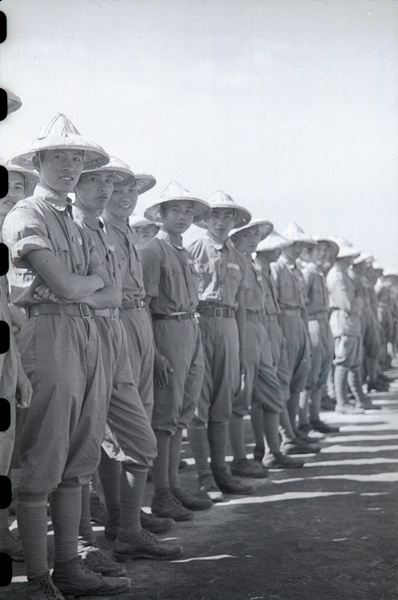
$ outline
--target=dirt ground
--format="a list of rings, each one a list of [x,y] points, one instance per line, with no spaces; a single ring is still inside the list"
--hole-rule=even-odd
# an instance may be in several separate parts
[[[175,525],[171,533],[162,537],[183,545],[184,553],[180,560],[172,562],[142,560],[126,563],[132,586],[129,592],[115,597],[123,600],[398,600],[397,508],[398,486],[398,368],[388,372],[395,380],[388,393],[372,393],[372,400],[380,409],[357,416],[344,416],[329,412],[322,413],[323,420],[340,426],[340,432],[321,440],[321,453],[308,456],[304,468],[297,470],[271,471],[268,480],[251,480],[255,486],[254,494],[242,498],[229,496],[226,502],[214,505],[210,510],[196,513],[193,521]],[[23,564],[14,562],[14,577],[11,586],[0,590],[0,599],[23,600],[26,587]],[[192,492],[196,489],[195,467],[189,463],[181,472],[182,487]],[[110,549],[99,526],[98,539],[105,549]],[[248,454],[252,448],[250,425],[247,421]],[[149,508],[152,484],[147,484],[146,504]],[[189,447],[185,442],[183,458],[190,462]]]

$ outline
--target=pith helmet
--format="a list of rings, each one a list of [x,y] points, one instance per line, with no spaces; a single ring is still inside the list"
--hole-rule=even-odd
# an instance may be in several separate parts
[[[315,244],[317,243],[310,235],[306,234],[300,226],[295,222],[290,222],[288,226],[282,233],[283,237],[284,237],[292,242],[300,242],[308,244]]]
[[[339,250],[339,247],[337,243],[328,237],[323,237],[319,234],[315,234],[311,236],[314,241],[319,242],[324,242],[328,244],[331,252],[333,255],[337,255]]]
[[[257,252],[268,251],[272,251],[278,249],[282,249],[289,246],[293,243],[291,240],[288,240],[282,236],[274,229],[266,238],[259,242],[256,250]]]
[[[7,113],[10,114],[16,111],[22,106],[22,102],[20,98],[14,93],[10,91],[6,90],[5,89],[7,96]]]
[[[194,211],[194,220],[195,224],[198,220],[202,219],[210,213],[210,207],[207,202],[194,196],[184,187],[176,181],[171,181],[158,199],[152,201],[148,204],[143,216],[153,222],[162,222],[163,220],[161,213],[161,205],[174,201],[190,201],[193,203]]]
[[[265,239],[266,237],[270,235],[273,230],[273,225],[270,221],[258,219],[252,219],[249,223],[239,228],[235,228],[230,232],[229,237],[231,237],[236,234],[242,231],[247,230],[253,227],[257,226],[259,229],[261,237],[261,240]]]
[[[41,132],[39,136],[24,150],[12,158],[11,162],[25,168],[35,168],[33,160],[38,151],[45,150],[54,150],[58,149],[67,150],[81,150],[84,152],[83,157],[84,171],[97,168],[109,162],[109,155],[97,144],[89,140],[81,135],[70,120],[64,114],[58,113]]]
[[[141,174],[139,175],[135,174],[128,164],[121,160],[113,156],[111,156],[108,163],[98,168],[84,170],[85,172],[108,171],[112,172],[112,174],[116,183],[127,184],[132,180],[135,179],[137,183],[138,194],[142,194],[152,188],[156,183],[155,177],[151,175]]]
[[[150,225],[159,228],[161,227],[161,223],[156,223],[152,221],[151,221],[143,216],[133,214],[129,218],[129,224],[132,228],[137,229],[135,228],[145,227]]]
[[[135,174],[135,177],[137,182],[138,194],[140,195],[146,192],[155,186],[156,182],[156,178],[153,175],[149,174]]]
[[[239,228],[250,222],[251,217],[251,213],[245,208],[239,205],[233,200],[231,196],[220,190],[212,195],[209,199],[209,204],[212,210],[219,208],[223,208],[234,209],[236,217],[235,224],[235,228]],[[198,226],[203,228],[207,228],[207,224],[205,221],[196,222]]]
[[[361,252],[359,256],[355,258],[354,259],[354,264],[359,264],[364,262],[372,264],[374,256],[372,255]]]
[[[360,256],[360,250],[353,247],[352,244],[345,239],[341,237],[334,237],[330,239],[339,245],[339,251],[336,258],[354,257],[353,258]]]
[[[19,173],[23,176],[25,184],[25,191],[27,196],[31,196],[35,188],[38,183],[39,179],[38,173],[35,171],[26,169],[12,164],[9,160],[3,165],[6,167],[8,172],[15,172]],[[1,160],[0,162],[2,165],[3,163]]]

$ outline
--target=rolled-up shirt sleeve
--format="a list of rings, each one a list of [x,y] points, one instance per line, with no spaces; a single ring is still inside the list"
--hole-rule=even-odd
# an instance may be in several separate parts
[[[3,238],[10,251],[12,261],[15,266],[24,268],[30,266],[26,260],[26,256],[33,250],[38,250],[47,249],[53,252],[53,248],[51,243],[46,225],[42,219],[26,205],[14,208],[6,217],[3,228]]]

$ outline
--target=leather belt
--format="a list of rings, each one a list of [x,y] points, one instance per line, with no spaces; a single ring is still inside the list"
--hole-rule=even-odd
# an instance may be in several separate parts
[[[119,310],[118,308],[114,308],[112,309],[94,309],[92,310],[94,318],[95,317],[99,317],[99,316],[103,317],[107,317],[115,320],[119,319]]]
[[[252,321],[257,322],[261,320],[264,316],[264,311],[257,311],[255,312],[246,312],[246,320],[248,321]]]
[[[267,321],[277,321],[277,314],[265,314],[264,317]]]
[[[93,310],[86,304],[79,303],[75,304],[42,303],[29,306],[26,310],[27,317],[30,318],[35,316],[46,315],[73,316],[88,319],[93,317]]]
[[[195,319],[195,311],[192,311],[188,312],[174,315],[170,314],[160,314],[156,313],[151,315],[153,320],[178,320]]]
[[[328,319],[328,311],[322,310],[315,313],[312,313],[308,315],[308,320],[317,320],[321,317],[326,317],[324,318]]]
[[[136,310],[142,309],[146,306],[144,301],[140,298],[133,298],[133,299],[122,303],[122,309],[125,310],[131,309]]]
[[[200,316],[219,318],[235,318],[235,310],[230,308],[203,308],[199,307],[198,310]]]
[[[296,308],[292,309],[281,309],[281,313],[280,314],[288,316],[301,316],[301,309],[299,308]]]

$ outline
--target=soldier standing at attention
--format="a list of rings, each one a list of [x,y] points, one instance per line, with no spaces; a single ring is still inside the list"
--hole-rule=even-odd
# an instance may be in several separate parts
[[[290,395],[290,375],[288,364],[286,341],[278,321],[279,307],[276,285],[271,275],[271,263],[276,262],[281,254],[282,249],[292,244],[292,242],[284,238],[274,230],[270,235],[260,242],[256,249],[256,261],[261,266],[262,283],[264,298],[264,322],[271,345],[273,361],[282,390],[284,402],[279,417],[280,432],[283,442],[289,441],[302,449],[302,454],[306,450],[297,439],[291,425],[287,407],[287,401]],[[271,469],[298,468],[305,464],[302,460],[292,458],[281,451],[280,443],[277,448],[269,448],[265,457],[264,431],[267,427],[266,415],[254,397],[251,413],[251,421],[255,439],[254,459],[261,462],[267,467]]]
[[[358,293],[354,284],[347,272],[354,259],[360,255],[360,251],[352,247],[350,243],[342,238],[333,238],[340,248],[335,262],[327,276],[327,284],[330,300],[330,307],[332,311],[330,318],[330,325],[335,344],[334,373],[334,383],[336,398],[335,412],[346,414],[356,414],[364,412],[364,408],[358,402],[354,407],[350,405],[347,394],[347,386],[349,382],[352,391],[357,393],[358,379],[356,372],[362,365],[361,313],[364,308],[364,300]]]
[[[292,221],[282,235],[293,243],[284,248],[280,257],[271,267],[272,275],[276,285],[280,310],[278,317],[285,339],[288,340],[287,347],[290,395],[287,404],[291,425],[297,436],[296,421],[298,414],[300,392],[304,390],[308,371],[310,355],[310,347],[308,331],[308,321],[306,309],[306,296],[304,278],[296,262],[306,244],[316,245],[315,241],[296,224]],[[288,454],[302,453],[295,442],[287,438],[282,444],[282,451]],[[320,446],[313,444],[309,446],[308,451],[320,451]]]
[[[338,432],[339,428],[330,426],[320,420],[320,412],[322,388],[326,382],[334,355],[334,342],[329,323],[329,300],[324,271],[324,265],[329,258],[332,245],[335,254],[338,250],[337,244],[328,239],[312,236],[318,245],[308,247],[301,255],[304,265],[302,272],[306,286],[308,323],[311,352],[311,356],[305,390],[301,392],[299,404],[299,429],[308,434],[312,429],[323,434]]]
[[[284,404],[284,398],[282,385],[278,379],[277,370],[273,360],[271,344],[265,325],[264,316],[264,299],[263,278],[260,265],[252,256],[261,240],[271,233],[273,226],[269,221],[253,220],[242,228],[233,230],[230,236],[236,248],[245,256],[247,263],[247,271],[245,297],[246,321],[246,367],[244,387],[234,399],[229,427],[232,450],[234,458],[231,467],[232,474],[238,476],[259,478],[267,476],[267,470],[257,461],[252,462],[247,459],[244,438],[244,424],[243,417],[249,413],[252,403],[257,405],[262,414],[261,422],[263,427],[267,443],[271,453],[275,454],[279,452],[280,443],[279,438],[279,416]]]
[[[152,323],[145,307],[145,298],[146,294],[143,280],[142,257],[137,235],[128,223],[137,204],[138,196],[152,188],[157,181],[153,176],[144,174],[136,175],[128,165],[119,159],[112,157],[113,171],[116,177],[111,197],[104,211],[104,222],[113,241],[113,246],[121,268],[122,276],[122,303],[120,311],[120,317],[126,332],[128,347],[128,353],[134,378],[140,397],[150,421],[152,417],[154,398],[153,380],[154,350]],[[99,473],[104,491],[108,515],[105,527],[105,536],[112,541],[116,538],[119,528],[120,502],[118,481],[120,480],[120,463],[110,458],[103,449]],[[169,519],[157,519],[152,515],[141,511],[141,526],[155,534],[169,530],[174,522]]]
[[[229,421],[231,416],[233,398],[241,389],[242,376],[245,372],[245,310],[244,295],[246,288],[247,261],[243,255],[235,249],[228,236],[232,229],[247,224],[251,218],[250,211],[236,204],[228,194],[218,190],[210,199],[211,214],[196,224],[208,230],[204,236],[193,243],[190,247],[196,273],[199,277],[199,303],[198,307],[205,359],[205,373],[198,406],[188,432],[191,448],[198,472],[200,492],[215,501],[223,500],[222,492],[233,494],[244,494],[251,491],[252,487],[231,476],[225,462]],[[210,452],[211,468],[207,462]]]
[[[120,294],[112,285],[103,269],[90,237],[72,218],[70,201],[67,194],[73,190],[83,170],[100,166],[109,161],[109,156],[97,145],[84,139],[64,115],[57,115],[28,149],[12,159],[18,166],[35,167],[39,172],[39,184],[30,198],[21,201],[9,212],[4,224],[4,239],[11,251],[14,274],[11,301],[25,309],[28,317],[21,329],[18,342],[24,368],[33,385],[33,395],[22,433],[21,450],[22,477],[18,492],[17,519],[24,551],[28,583],[28,600],[61,599],[63,592],[78,595],[103,595],[123,592],[131,586],[128,578],[103,577],[85,566],[77,554],[78,535],[81,513],[81,485],[88,482],[98,466],[106,419],[106,401],[100,340],[91,309],[116,308],[120,301]],[[55,559],[51,582],[47,559],[47,499],[49,495],[54,532]]]
[[[211,507],[211,501],[193,496],[181,488],[179,480],[179,470],[183,429],[188,427],[198,403],[203,380],[204,362],[200,331],[195,312],[198,304],[198,278],[193,267],[191,255],[183,246],[182,235],[192,223],[206,216],[210,209],[206,202],[194,196],[177,182],[170,182],[160,197],[148,205],[144,214],[150,221],[163,223],[160,232],[142,249],[144,283],[146,294],[146,303],[153,322],[155,349],[154,378],[154,406],[152,424],[157,439],[158,455],[154,462],[152,473],[154,485],[154,495],[152,501],[152,512],[159,517],[169,517],[177,521],[191,520],[194,510],[203,510]]]
[[[115,434],[120,450],[121,472],[113,490],[105,488],[104,495],[120,493],[119,516],[119,526],[113,550],[113,557],[120,562],[139,558],[168,559],[178,557],[182,551],[179,546],[171,547],[160,545],[156,537],[142,528],[140,512],[149,467],[156,455],[156,441],[149,419],[139,395],[132,371],[125,329],[117,309],[93,310],[101,342],[107,390],[108,426],[111,432]],[[136,185],[132,174],[118,170],[118,161],[112,158],[110,163],[101,168],[83,173],[76,187],[76,197],[73,213],[93,240],[102,264],[114,286],[120,291],[120,301],[122,301],[122,272],[112,238],[108,232],[108,228],[98,217],[107,206],[114,189],[113,179],[119,180],[119,185]],[[85,517],[81,523],[82,535],[91,549],[86,560],[96,560],[94,566],[104,566],[108,570],[111,565],[96,551],[89,520],[89,488],[85,485]],[[106,439],[103,447],[112,457],[116,455],[110,440]]]

